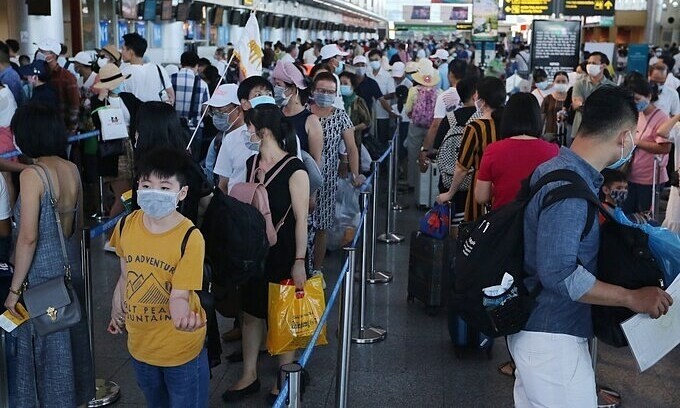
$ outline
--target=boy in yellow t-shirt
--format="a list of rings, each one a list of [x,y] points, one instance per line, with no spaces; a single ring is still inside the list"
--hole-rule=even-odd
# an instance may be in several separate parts
[[[199,231],[193,228],[193,224],[176,210],[177,204],[186,197],[188,190],[187,180],[188,156],[183,152],[166,149],[159,149],[149,154],[138,166],[139,183],[137,193],[137,201],[141,209],[133,212],[118,223],[111,238],[111,243],[120,259],[121,273],[114,292],[109,332],[115,335],[126,329],[128,334],[128,348],[131,355],[138,383],[150,407],[173,407],[202,408],[208,406],[209,368],[205,346],[206,328],[205,314],[195,291],[202,288],[204,252],[204,240]],[[181,250],[186,237],[186,246]]]

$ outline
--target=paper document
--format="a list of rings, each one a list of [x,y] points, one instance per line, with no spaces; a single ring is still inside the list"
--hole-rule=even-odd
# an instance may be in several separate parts
[[[16,303],[15,310],[19,313],[21,317],[17,317],[11,314],[8,310],[3,313],[0,317],[0,328],[9,333],[13,331],[17,327],[29,319],[28,313],[24,307],[21,303]]]
[[[674,301],[667,314],[657,319],[652,319],[646,314],[638,314],[625,321],[621,325],[629,344],[631,350],[642,372],[654,365],[680,343],[680,277],[670,285],[666,291],[670,294]]]

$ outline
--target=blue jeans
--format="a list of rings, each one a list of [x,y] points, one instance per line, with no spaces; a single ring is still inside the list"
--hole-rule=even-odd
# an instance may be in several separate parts
[[[207,351],[205,347],[196,358],[182,365],[174,367],[160,367],[151,365],[132,359],[138,385],[143,393],[149,408],[203,408],[208,407],[209,387],[209,368]]]

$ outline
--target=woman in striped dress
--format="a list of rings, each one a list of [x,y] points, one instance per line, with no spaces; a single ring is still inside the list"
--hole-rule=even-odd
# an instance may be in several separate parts
[[[455,168],[451,186],[447,192],[440,194],[437,198],[437,202],[442,203],[450,201],[467,174],[475,171],[479,167],[483,153],[487,146],[497,140],[497,131],[500,126],[506,95],[505,86],[500,79],[493,77],[484,77],[477,84],[477,96],[475,100],[475,105],[478,111],[482,113],[482,117],[471,122],[466,126],[457,162]],[[466,200],[464,221],[474,221],[483,214],[483,206],[477,203],[474,198],[474,192],[477,178],[473,176]]]

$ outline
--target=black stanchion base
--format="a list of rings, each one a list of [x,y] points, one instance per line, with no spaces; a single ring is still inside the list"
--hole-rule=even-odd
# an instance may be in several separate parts
[[[392,273],[385,271],[373,271],[367,279],[367,282],[371,284],[385,284],[390,283],[393,279]]]
[[[405,238],[404,235],[396,233],[390,232],[379,235],[376,239],[381,242],[387,244],[393,244],[402,242]]]

